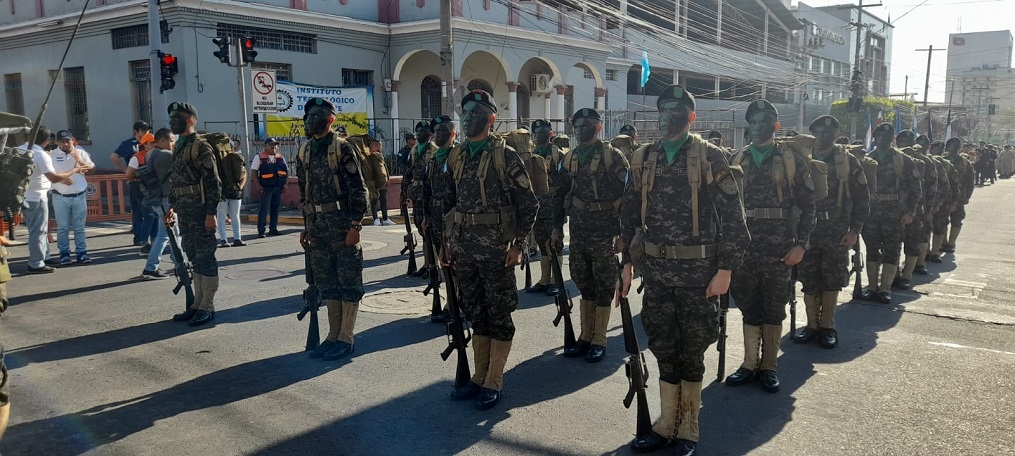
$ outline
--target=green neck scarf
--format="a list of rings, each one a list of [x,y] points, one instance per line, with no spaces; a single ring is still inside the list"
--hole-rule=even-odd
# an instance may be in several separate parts
[[[762,165],[775,151],[777,147],[775,143],[765,146],[757,146],[752,143],[749,147],[749,152],[755,165],[758,166]]]
[[[485,150],[487,145],[489,142],[490,136],[479,141],[468,141],[468,149],[470,158],[474,158],[481,154],[483,150]]]
[[[174,152],[180,150],[185,146],[189,139],[193,137],[193,135],[181,135],[177,137],[176,141],[173,146]]]
[[[543,145],[537,145],[535,148],[535,152],[540,156],[545,158],[549,156],[551,151],[551,145],[552,144],[548,143]]]
[[[663,140],[662,145],[666,155],[667,163],[672,164],[677,157],[678,153],[687,141],[689,137],[689,133],[685,133],[674,140]]]
[[[423,153],[426,149],[429,143],[430,142],[425,142],[427,143],[421,143],[417,144],[416,148],[416,152],[417,158],[423,155]]]
[[[435,155],[435,159],[437,164],[442,164],[445,160],[447,156],[451,149],[451,146],[446,148],[437,148]]]
[[[579,160],[579,164],[583,165],[589,163],[595,152],[597,148],[595,144],[589,146],[585,146],[579,145],[573,153],[577,154]]]

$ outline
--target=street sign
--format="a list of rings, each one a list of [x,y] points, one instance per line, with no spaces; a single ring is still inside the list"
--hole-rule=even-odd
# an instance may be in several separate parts
[[[278,109],[275,74],[275,70],[252,70],[251,75],[252,93],[251,91],[252,105],[252,112],[265,114],[270,113],[276,113]]]

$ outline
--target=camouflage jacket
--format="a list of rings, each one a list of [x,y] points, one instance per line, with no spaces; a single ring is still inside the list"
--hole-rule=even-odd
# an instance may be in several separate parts
[[[535,146],[533,152],[545,159],[547,168],[549,190],[546,194],[538,196],[539,204],[539,211],[537,215],[537,220],[554,220],[554,225],[562,226],[565,220],[560,220],[558,224],[554,217],[554,200],[557,191],[560,187],[561,174],[563,173],[562,164],[565,156],[562,150],[555,145],[550,143],[545,146]]]
[[[941,182],[947,185],[947,193],[942,201],[942,205],[947,205],[956,204],[960,201],[961,195],[961,190],[958,172],[952,163],[942,156],[935,156],[934,158],[940,167],[939,172],[939,176],[944,176]]]
[[[425,144],[419,144],[411,151],[410,158],[410,166],[404,175],[401,186],[403,197],[411,200],[424,199],[424,187],[426,180],[426,167],[428,162],[432,160],[437,148],[437,147],[432,141]],[[414,208],[417,207],[414,203]]]
[[[938,186],[939,179],[936,168],[933,164],[932,160],[922,153],[911,148],[907,148],[903,150],[908,156],[914,160],[921,175],[921,199],[918,211],[919,214],[924,214],[928,212],[932,212],[934,207],[939,203],[940,196]]]
[[[960,191],[960,197],[958,203],[963,205],[968,204],[975,187],[975,171],[969,160],[958,154],[948,154],[946,157],[956,169],[959,177]]]
[[[632,176],[621,209],[622,238],[625,242],[624,262],[631,261],[629,247],[637,229],[641,224],[643,180],[654,174],[654,182],[647,192],[645,241],[662,246],[693,246],[718,244],[717,254],[703,259],[673,259],[646,257],[641,271],[647,279],[679,287],[706,287],[718,269],[732,270],[738,268],[751,239],[746,223],[738,185],[732,175],[722,150],[693,135],[680,150],[672,163],[668,163],[660,141],[640,149],[634,154],[643,154],[642,161],[649,161],[650,154],[656,154],[655,170],[644,168],[640,176]],[[691,147],[705,147],[707,164],[703,169],[697,196],[699,236],[693,236],[693,214],[692,191],[688,176],[687,155]]]
[[[841,146],[837,145],[833,148],[834,153],[828,153],[821,157],[818,152],[812,152],[813,159],[824,161],[828,166],[827,182],[828,188],[828,194],[826,198],[816,201],[815,207],[818,214],[815,232],[830,235],[843,235],[847,230],[860,234],[870,211],[870,195],[866,178],[860,161],[854,156],[846,152]],[[848,180],[845,184],[848,188],[848,195],[842,195],[842,206],[839,205],[840,189],[843,185],[840,181],[838,167],[841,159],[846,159]]]
[[[877,187],[873,189],[872,194],[871,212],[873,216],[884,217],[901,217],[906,214],[915,216],[919,212],[922,195],[922,177],[915,161],[901,151],[893,147],[884,155],[877,149],[871,152],[871,157],[878,161],[877,172]],[[896,155],[901,156],[902,166],[901,172],[897,174],[895,166]]]
[[[611,241],[616,236],[620,235],[620,215],[619,208],[625,193],[630,166],[622,152],[608,143],[597,140],[591,147],[595,148],[590,160],[582,164],[578,157],[577,148],[571,151],[564,162],[558,177],[553,210],[556,228],[561,229],[566,216],[570,217],[570,231],[581,235],[572,238],[572,242],[578,239],[592,242]]]
[[[340,156],[337,170],[333,171],[329,165],[328,150],[332,142],[341,139],[333,133],[316,143],[312,141],[308,146],[306,164],[298,155],[295,167],[298,179],[301,204],[321,205],[338,201],[342,209],[337,211],[318,213],[310,213],[305,216],[308,229],[316,234],[334,232],[344,235],[354,221],[361,221],[368,211],[368,192],[364,179],[360,154],[347,142],[343,141],[340,146]],[[336,190],[334,175],[337,175],[341,194]]]
[[[766,255],[784,255],[796,245],[806,245],[816,224],[816,207],[813,182],[809,165],[804,158],[778,144],[776,151],[760,165],[753,162],[747,147],[738,151],[730,161],[741,164],[745,177],[743,188],[744,207],[747,214],[747,225],[750,231],[752,240],[747,253]],[[781,155],[783,160],[794,160],[795,175],[791,183],[787,177],[779,185],[774,178],[775,157]],[[753,217],[752,213],[759,209],[763,210],[782,209],[783,218],[765,218]],[[747,154],[749,158],[739,161],[742,154]],[[779,200],[780,193],[784,196]]]
[[[170,192],[170,205],[178,212],[184,213],[191,212],[201,212],[206,215],[216,215],[222,192],[222,187],[216,161],[214,148],[207,141],[200,145],[195,161],[188,158],[190,151],[197,134],[181,137],[174,146],[170,164],[171,168],[170,180],[172,189],[180,189],[193,186],[200,186],[203,193],[203,200],[201,193],[191,193],[187,195],[178,195],[175,190]]]
[[[428,229],[436,230],[439,236],[443,231],[443,218],[447,211],[444,210],[444,205],[453,177],[448,165],[447,157],[440,163],[436,163],[436,153],[428,159],[424,169],[425,177],[423,186],[422,197],[418,206],[422,208],[429,225]]]

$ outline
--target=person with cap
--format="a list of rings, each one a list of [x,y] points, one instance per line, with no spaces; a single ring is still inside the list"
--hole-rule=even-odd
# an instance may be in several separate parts
[[[905,258],[905,262],[898,272],[892,284],[893,288],[907,290],[912,287],[912,277],[920,257],[927,252],[922,246],[927,243],[929,249],[929,237],[924,239],[925,225],[930,223],[932,215],[938,203],[938,175],[934,162],[924,155],[922,147],[916,143],[916,134],[911,130],[903,130],[896,135],[896,145],[903,153],[912,158],[921,176],[921,196],[917,205],[917,210],[912,223],[906,225],[903,235],[903,250]]]
[[[148,243],[155,236],[156,230],[152,224],[145,225],[145,212],[141,203],[143,198],[135,183],[128,183],[128,189],[131,207],[133,242],[133,246],[142,246]],[[152,132],[151,126],[145,121],[134,122],[132,137],[122,142],[110,156],[110,161],[125,174],[131,158],[140,150],[139,143],[144,134]],[[150,226],[147,232],[142,232],[142,226]]]
[[[901,247],[905,227],[914,221],[922,194],[922,178],[915,162],[907,155],[893,146],[896,128],[890,123],[881,123],[873,132],[875,148],[870,155],[878,163],[874,177],[871,181],[871,212],[863,234],[867,254],[866,269],[869,284],[863,291],[862,299],[889,304],[892,300],[891,286],[898,272]]]
[[[742,312],[745,350],[744,361],[739,369],[725,379],[728,386],[742,386],[758,378],[764,391],[775,393],[781,388],[777,372],[777,361],[787,304],[795,290],[795,283],[791,282],[792,268],[801,262],[816,223],[814,186],[808,160],[775,142],[774,135],[780,128],[776,106],[762,99],[751,103],[745,112],[751,144],[732,156],[731,164],[742,172],[744,182],[742,191],[747,222],[752,238],[742,267],[732,273],[731,295]]]
[[[732,149],[724,146],[723,138],[721,132],[716,130],[712,130],[708,132],[707,141],[717,146],[723,151],[724,155],[728,161],[731,157],[733,153]]]
[[[961,142],[959,138],[954,137],[948,139],[945,144],[946,158],[956,169],[959,177],[959,197],[954,211],[949,214],[950,228],[947,238],[947,242],[942,241],[940,252],[954,253],[957,239],[959,235],[965,215],[965,207],[969,202],[975,187],[975,170],[969,159],[960,154]]]
[[[257,237],[276,236],[283,234],[278,230],[278,217],[282,194],[288,181],[288,166],[282,154],[278,152],[279,146],[277,139],[269,137],[265,142],[264,150],[254,157],[250,166],[252,182],[256,180],[260,187],[259,204],[257,223]]]
[[[498,107],[487,91],[475,90],[462,97],[462,132],[467,139],[452,149],[447,162],[450,178],[442,209],[447,213],[445,237],[448,241],[448,256],[460,283],[469,285],[459,289],[462,307],[472,325],[475,373],[466,386],[453,390],[451,398],[455,400],[475,400],[476,408],[484,411],[499,404],[503,387],[503,374],[515,334],[515,327],[511,315],[518,305],[517,280],[514,268],[522,262],[522,252],[537,214],[538,204],[521,157],[501,138],[492,134]]]
[[[619,133],[621,135],[625,135],[629,136],[637,143],[638,136],[636,127],[630,124],[625,124],[620,128]]]
[[[410,167],[403,177],[402,189],[408,200],[413,202],[413,221],[423,240],[423,253],[431,251],[430,240],[421,226],[425,209],[421,206],[417,209],[415,202],[424,198],[427,163],[432,160],[437,148],[431,140],[433,133],[430,122],[426,119],[417,123],[415,127],[415,136],[417,144],[410,153]],[[414,275],[418,277],[426,277],[429,272],[429,268],[434,266],[430,255],[424,254],[424,266],[418,269]]]
[[[34,171],[29,178],[29,183],[24,195],[25,199],[24,218],[28,233],[28,246],[29,254],[28,259],[27,272],[32,274],[51,273],[55,271],[48,263],[55,260],[50,258],[48,235],[49,206],[48,201],[48,196],[54,183],[73,184],[71,178],[81,170],[76,166],[64,172],[57,172],[54,167],[52,155],[44,149],[50,144],[52,131],[42,125],[30,149],[28,142],[19,147],[25,150],[31,150],[33,154]]]
[[[562,245],[564,221],[569,217],[571,232],[582,234],[571,238],[569,264],[571,277],[581,294],[580,304],[581,332],[576,345],[564,351],[564,357],[584,357],[586,362],[593,363],[601,361],[605,357],[608,327],[618,270],[615,254],[620,252],[620,206],[622,202],[630,168],[628,160],[620,150],[599,139],[601,128],[601,115],[596,109],[584,108],[576,111],[571,120],[578,143],[566,157],[558,175],[556,193],[553,197],[554,226],[551,235],[551,245]]]
[[[437,149],[425,167],[426,172],[423,196],[419,202],[419,206],[423,212],[422,232],[432,240],[432,250],[423,253],[426,257],[430,257],[435,264],[441,257],[445,256],[444,247],[444,204],[451,178],[447,166],[447,161],[450,151],[454,148],[457,131],[453,121],[448,115],[442,115],[431,120],[430,125],[433,130],[434,143]],[[450,317],[445,300],[445,308],[438,313],[431,313],[430,318],[432,323],[446,323]]]
[[[944,141],[934,141],[928,145],[929,155],[935,162],[938,168],[939,184],[939,189],[941,197],[941,203],[938,210],[934,213],[931,225],[931,243],[926,253],[925,260],[937,263],[942,263],[938,250],[943,242],[946,235],[949,218],[949,214],[954,211],[961,195],[961,189],[957,170],[942,154],[944,150]],[[920,145],[930,140],[924,134],[916,139]],[[923,274],[920,270],[922,263],[918,263],[916,272]]]
[[[563,226],[564,220],[555,220],[553,200],[558,191],[561,169],[565,156],[563,151],[551,142],[553,135],[552,125],[546,119],[537,119],[531,123],[531,127],[535,144],[534,153],[543,158],[546,165],[546,170],[548,185],[548,192],[537,196],[539,203],[539,208],[533,228],[533,236],[540,255],[540,280],[525,292],[530,293],[544,293],[549,296],[555,296],[559,291],[556,285],[558,278],[553,276],[551,267],[550,248],[554,251],[558,259],[562,253],[562,245],[554,245],[550,242],[553,226]]]
[[[304,125],[309,140],[301,148],[297,157],[296,168],[306,228],[300,235],[300,244],[310,251],[310,267],[328,313],[329,332],[325,340],[310,353],[310,357],[336,361],[354,352],[354,331],[360,302],[364,294],[363,275],[363,251],[360,241],[361,223],[369,208],[368,191],[364,180],[361,154],[349,143],[330,129],[335,120],[336,110],[332,103],[322,98],[311,98],[304,106]]]
[[[827,197],[816,201],[816,224],[811,236],[811,248],[806,251],[798,269],[798,277],[802,285],[808,325],[792,336],[795,343],[808,343],[817,339],[823,348],[833,348],[839,345],[834,320],[839,293],[849,282],[850,249],[856,244],[870,210],[870,198],[868,185],[861,162],[846,151],[846,147],[834,143],[838,133],[839,123],[835,117],[828,115],[818,116],[808,127],[815,140],[811,156],[827,165]]]
[[[930,138],[926,135],[918,135],[915,140],[914,150],[917,158],[924,160],[932,168],[936,178],[934,182],[934,203],[921,222],[922,228],[920,235],[919,251],[913,273],[921,275],[929,275],[925,263],[930,251],[930,246],[932,241],[934,220],[940,214],[946,211],[953,192],[944,160],[933,153]],[[924,184],[924,192],[926,195],[926,184]]]
[[[130,160],[126,174],[128,181],[137,181],[144,198],[142,203],[145,208],[154,212],[158,221],[156,237],[148,254],[144,269],[137,279],[157,280],[171,277],[159,268],[163,254],[169,243],[169,231],[163,221],[169,203],[168,199],[171,191],[172,151],[174,138],[170,129],[162,128],[154,134],[146,133],[140,141],[143,153],[139,152]],[[178,231],[175,225],[171,234],[178,237]],[[171,255],[171,259],[175,262],[180,260]]]
[[[630,185],[621,208],[623,283],[617,294],[627,297],[634,272],[638,270],[643,276],[645,292],[641,316],[648,338],[648,346],[657,360],[659,373],[660,415],[648,436],[637,438],[630,445],[635,452],[651,452],[675,442],[677,455],[693,455],[699,439],[699,415],[705,351],[719,336],[719,296],[728,292],[732,270],[737,268],[750,241],[737,184],[723,153],[718,147],[690,131],[696,117],[694,97],[680,85],[670,85],[658,98],[660,140],[640,148],[632,157]]]
[[[86,229],[87,208],[86,193],[88,184],[84,175],[95,167],[88,152],[78,146],[74,135],[69,130],[61,130],[56,134],[58,148],[51,152],[55,173],[64,173],[75,169],[79,171],[69,176],[70,183],[56,182],[52,184],[52,202],[57,228],[57,244],[60,255],[60,265],[72,264],[70,248],[70,231],[73,229],[76,260],[77,264],[88,264],[92,261],[87,252]]]
[[[214,320],[214,299],[219,286],[218,265],[215,255],[216,247],[215,232],[217,225],[218,204],[222,196],[222,183],[218,173],[216,152],[213,146],[196,132],[198,112],[195,106],[185,102],[172,102],[168,108],[170,129],[178,138],[174,145],[171,162],[171,188],[168,207],[163,222],[172,225],[177,224],[182,237],[181,246],[193,267],[193,283],[195,298],[193,305],[185,311],[173,316],[174,321],[188,321],[190,326],[201,326]]]
[[[411,166],[411,158],[412,152],[417,144],[415,134],[410,132],[404,134],[405,145],[396,153],[396,161],[397,169],[395,170],[396,174],[404,176],[408,173]],[[401,193],[401,198],[405,200],[406,196],[406,183],[403,177],[403,190]]]

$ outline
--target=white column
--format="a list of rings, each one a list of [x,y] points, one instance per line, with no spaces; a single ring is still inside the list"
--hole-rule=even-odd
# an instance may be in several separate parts
[[[507,82],[508,92],[508,111],[505,124],[508,130],[513,130],[518,127],[517,118],[518,120],[517,99],[517,89],[520,85],[516,82]]]
[[[764,12],[765,13],[764,20],[764,25],[763,48],[763,55],[768,55],[769,30],[769,19],[770,11],[766,6]]]
[[[719,99],[720,97],[720,78],[717,74],[714,79],[714,85],[715,99]]]
[[[761,98],[766,99],[767,99],[767,92],[768,86],[767,82],[762,82],[761,85]]]
[[[597,87],[595,88],[596,102],[596,109],[601,112],[605,111],[606,105],[606,96],[607,92],[605,88]]]
[[[557,100],[557,108],[553,118],[559,119],[558,124],[556,127],[556,131],[563,132],[565,124],[569,121],[568,116],[565,112],[565,96],[566,86],[559,85],[556,86]]]
[[[543,118],[549,121],[552,118],[551,113],[551,94],[547,92],[544,96],[544,101]]]
[[[393,128],[392,135],[397,135],[399,131],[398,116],[399,118],[399,108],[398,93],[400,82],[398,81],[392,81],[390,94],[391,98],[390,116],[393,120],[392,124]]]
[[[679,84],[679,70],[673,68],[672,73],[672,83],[675,84]]]

